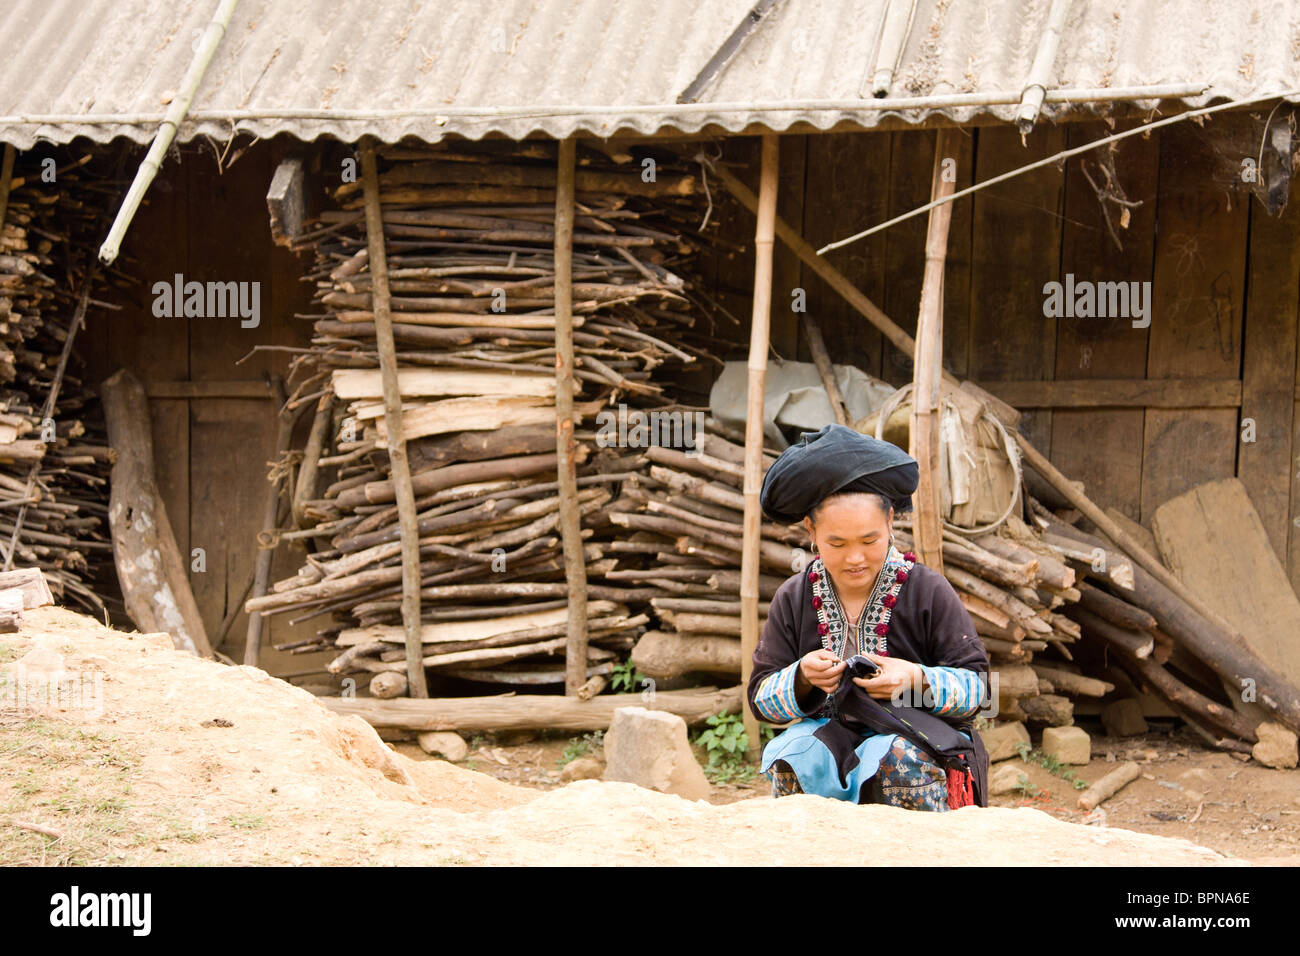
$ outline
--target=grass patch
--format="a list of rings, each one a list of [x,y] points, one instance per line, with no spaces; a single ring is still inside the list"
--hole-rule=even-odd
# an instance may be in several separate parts
[[[1036,748],[1031,749],[1029,745],[1022,742],[1017,745],[1017,750],[1022,760],[1028,763],[1035,763],[1043,767],[1054,775],[1071,784],[1077,790],[1085,790],[1090,784],[1086,781],[1075,776],[1075,772],[1066,765],[1061,763],[1054,757],[1046,754]],[[1022,786],[1022,791],[1026,789],[1024,784],[1028,780],[1021,774]],[[1034,787],[1035,793],[1029,795],[1036,795],[1038,789]]]
[[[87,865],[106,862],[114,841],[131,831],[131,784],[140,758],[125,749],[114,735],[85,731],[67,722],[39,715],[0,715],[0,757],[7,770],[0,787],[0,865]],[[59,832],[57,838],[12,825],[16,821],[39,824]]]
[[[603,751],[604,741],[604,731],[599,730],[570,739],[558,761],[558,767],[562,768],[574,760],[584,756]]]

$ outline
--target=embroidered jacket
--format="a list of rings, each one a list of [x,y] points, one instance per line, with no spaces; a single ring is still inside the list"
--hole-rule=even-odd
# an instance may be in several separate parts
[[[859,651],[917,662],[925,674],[934,705],[926,708],[969,735],[972,718],[982,704],[988,670],[988,657],[968,614],[948,581],[935,570],[915,563],[914,556],[892,546],[861,616],[858,637]],[[771,722],[783,723],[805,717],[834,717],[835,699],[814,687],[802,701],[795,698],[795,678],[802,656],[821,647],[843,658],[847,636],[846,617],[820,557],[792,576],[776,591],[764,630],[754,654],[754,667],[747,689],[754,712]]]

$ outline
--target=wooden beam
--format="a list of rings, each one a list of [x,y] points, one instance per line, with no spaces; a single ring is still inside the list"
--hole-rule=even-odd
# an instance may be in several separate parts
[[[940,424],[943,363],[943,277],[952,204],[945,203],[930,210],[925,251],[924,275],[917,324],[917,352],[913,364],[912,412],[909,431],[911,451],[919,466],[919,485],[913,498],[915,511],[912,530],[915,549],[920,563],[943,573],[943,545]],[[937,134],[932,176],[931,201],[949,196],[955,191],[955,177],[946,177],[945,160],[957,152],[959,131],[945,128]]]
[[[735,713],[745,695],[741,686],[724,689],[708,688],[656,692],[652,702],[644,701],[640,693],[599,695],[588,700],[565,696],[511,695],[421,700],[402,699],[384,700],[319,697],[319,701],[336,714],[361,716],[377,730],[438,731],[490,731],[516,729],[551,729],[589,731],[608,729],[617,709],[629,706],[645,707],[681,716],[689,724],[699,724],[712,715],[726,711]]]
[[[1130,408],[1233,408],[1242,405],[1242,381],[1235,379],[1059,379],[1027,381],[981,381],[980,386],[1009,404],[1019,408],[1098,408],[1107,407]]]
[[[556,462],[559,499],[559,522],[562,538],[565,571],[570,597],[568,608],[565,677],[566,696],[576,696],[587,680],[587,586],[576,481],[576,454],[574,428],[574,352],[572,298],[572,267],[575,185],[576,140],[569,137],[559,142],[556,179],[554,257],[554,285],[556,341]]]
[[[420,634],[420,573],[419,536],[412,484],[402,427],[401,397],[397,377],[397,360],[393,333],[380,195],[373,137],[366,137],[361,152],[369,267],[372,280],[372,295],[377,349],[383,380],[387,448],[399,521],[402,558],[402,617],[406,635],[407,675],[410,696],[416,698],[428,698]]]
[[[775,134],[765,134],[762,141],[760,187],[755,238],[755,265],[748,375],[745,457],[743,485],[744,503],[740,597],[742,608],[742,684],[747,686],[753,666],[752,658],[758,642],[758,616],[761,528],[762,517],[759,501],[763,469],[764,391],[769,335],[774,234],[778,185],[779,141]],[[761,748],[758,720],[750,708],[745,694],[744,720],[751,755],[756,757]]]
[[[282,160],[275,171],[266,196],[272,238],[277,245],[290,246],[302,230],[306,206],[304,194],[304,172],[301,160],[296,158]]]

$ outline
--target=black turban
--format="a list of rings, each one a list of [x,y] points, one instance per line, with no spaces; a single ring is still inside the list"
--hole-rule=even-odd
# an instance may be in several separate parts
[[[900,513],[911,509],[911,496],[919,483],[919,465],[913,458],[893,444],[864,435],[844,425],[830,424],[815,432],[803,432],[798,443],[787,448],[766,472],[760,495],[760,506],[770,520],[784,524],[796,523],[806,516],[825,498],[836,492],[858,491],[881,494]]]

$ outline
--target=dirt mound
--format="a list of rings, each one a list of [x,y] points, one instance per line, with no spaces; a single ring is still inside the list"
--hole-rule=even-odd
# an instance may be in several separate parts
[[[0,636],[6,683],[0,686],[0,752],[8,769],[0,788],[0,863],[241,864],[592,863],[761,864],[810,862],[904,864],[1241,865],[1185,840],[1066,824],[1034,809],[967,808],[954,813],[928,814],[877,806],[859,807],[809,796],[752,799],[722,806],[691,802],[625,784],[583,781],[549,792],[521,788],[439,761],[416,761],[395,752],[360,718],[335,717],[306,692],[253,668],[222,666],[173,650],[166,635],[124,634],[63,608],[30,611],[21,634]],[[29,689],[60,670],[83,689],[47,706]]]

